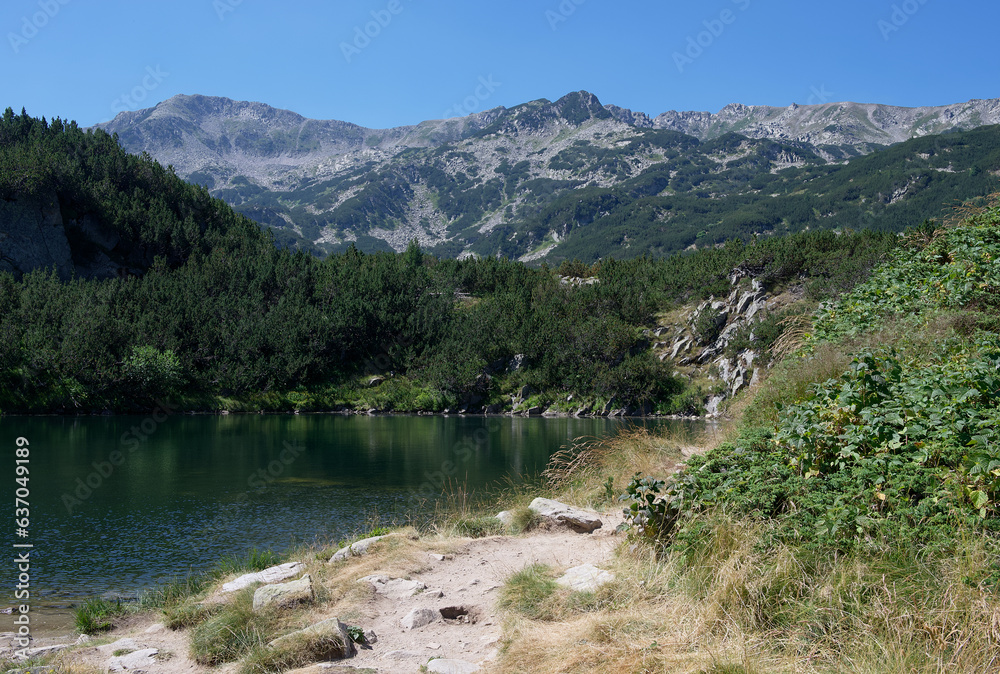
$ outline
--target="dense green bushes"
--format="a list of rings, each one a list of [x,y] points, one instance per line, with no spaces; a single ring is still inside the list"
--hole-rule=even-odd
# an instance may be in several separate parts
[[[60,281],[53,273],[38,269],[19,278],[0,273],[0,410],[26,412],[147,408],[160,396],[173,396],[197,406],[209,396],[221,396],[241,407],[262,400],[263,408],[368,403],[399,410],[483,407],[528,386],[550,403],[568,397],[627,407],[651,404],[662,411],[696,411],[699,402],[652,353],[641,329],[654,325],[656,314],[693,299],[729,293],[732,269],[755,275],[774,287],[800,282],[825,290],[849,286],[897,242],[895,235],[820,232],[725,246],[667,259],[603,260],[598,267],[569,267],[598,274],[599,284],[564,284],[556,274],[501,258],[440,260],[413,246],[403,254],[365,254],[354,248],[322,260],[280,249],[252,222],[147,158],[126,155],[111,136],[54,120],[51,124],[8,111],[0,124],[0,194],[9,199],[56,197],[66,219],[89,216],[120,235],[109,255],[127,271],[121,279]],[[373,375],[386,376],[385,391],[364,390]],[[508,367],[517,355],[520,367]]]
[[[900,334],[882,333],[901,348],[863,348],[839,377],[814,383],[806,395],[783,408],[775,428],[756,428],[751,420],[740,438],[689,460],[684,471],[665,483],[638,476],[629,490],[642,527],[659,542],[696,542],[714,513],[772,522],[770,540],[828,550],[890,550],[898,546],[949,549],[964,532],[1000,532],[1000,337],[996,332],[1000,209],[995,206],[979,210],[960,226],[942,230],[926,225],[907,238],[911,245],[898,251],[865,282],[838,300],[822,307],[815,316],[815,331],[805,352],[792,357],[805,364],[838,345],[827,342],[879,327],[888,319],[895,319]]]

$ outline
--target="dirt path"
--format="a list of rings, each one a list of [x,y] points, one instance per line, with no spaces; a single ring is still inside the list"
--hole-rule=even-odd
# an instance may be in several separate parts
[[[603,527],[590,534],[579,534],[563,527],[543,528],[522,536],[448,540],[443,552],[415,551],[416,571],[405,575],[407,580],[422,584],[425,589],[404,588],[401,593],[379,581],[394,578],[392,564],[384,570],[369,564],[365,571],[374,568],[370,593],[356,609],[365,619],[357,622],[378,637],[371,648],[360,649],[352,659],[312,669],[334,673],[343,666],[389,674],[416,673],[433,658],[456,659],[481,666],[480,671],[489,670],[499,651],[502,617],[496,606],[499,590],[508,576],[533,563],[547,564],[558,571],[588,563],[599,567],[607,563],[622,538],[614,532],[622,517],[618,513],[602,513]],[[156,656],[141,663],[125,663],[127,671],[141,671],[147,674],[189,674],[205,672],[235,672],[237,665],[213,668],[200,665],[189,656],[188,631],[171,631],[148,617],[119,628],[100,640],[101,646],[83,646],[63,656],[63,661],[98,671],[107,671],[114,651],[157,649]],[[440,610],[444,617],[412,630],[404,628],[401,621],[414,609]],[[334,617],[319,604],[312,616],[319,619]],[[126,638],[135,643],[123,642],[116,647],[108,644]]]

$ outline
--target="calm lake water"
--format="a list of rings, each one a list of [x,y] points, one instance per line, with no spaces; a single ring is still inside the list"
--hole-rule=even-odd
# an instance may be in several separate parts
[[[211,567],[221,557],[255,548],[282,551],[295,544],[329,544],[368,529],[373,521],[405,523],[432,509],[443,494],[465,490],[479,496],[538,475],[552,453],[579,436],[608,436],[628,424],[660,425],[667,422],[615,421],[605,419],[407,416],[201,416],[177,415],[156,419],[139,417],[0,417],[0,439],[7,448],[10,492],[13,501],[14,439],[22,435],[30,440],[30,484],[32,563],[32,596],[37,605],[67,608],[83,597],[113,593],[129,595],[164,580]],[[14,530],[10,523],[5,537],[14,544]]]

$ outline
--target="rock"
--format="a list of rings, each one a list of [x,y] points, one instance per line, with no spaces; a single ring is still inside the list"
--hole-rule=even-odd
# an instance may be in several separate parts
[[[257,583],[272,584],[295,576],[305,571],[305,566],[299,562],[291,562],[268,568],[262,571],[243,575],[223,585],[222,592],[227,593],[242,589]]]
[[[156,663],[155,657],[158,653],[158,649],[152,648],[147,648],[130,653],[125,655],[113,657],[107,662],[106,666],[109,671],[137,670],[149,667]]]
[[[503,412],[504,408],[504,403],[496,403],[490,405],[485,408],[485,414],[498,414]]]
[[[346,665],[336,665],[331,662],[317,662],[316,664],[289,670],[284,674],[378,674],[377,670],[368,668],[360,669]]]
[[[470,674],[479,671],[479,666],[475,664],[465,661],[456,659],[434,659],[427,663],[426,668],[427,672],[435,674]]]
[[[353,643],[350,637],[346,626],[336,618],[330,618],[306,628],[280,637],[268,643],[269,648],[279,649],[286,647],[302,648],[307,646],[314,657],[319,657],[327,659],[338,659],[350,657],[353,652]]]
[[[745,292],[734,305],[734,312],[737,316],[744,314],[747,308],[754,300],[754,293],[750,292]]]
[[[402,579],[390,579],[384,576],[373,575],[365,577],[359,580],[371,583],[375,589],[376,593],[394,599],[400,599],[412,596],[426,589],[426,585],[422,582]]]
[[[538,416],[542,415],[543,409],[539,406],[535,406],[529,408],[526,412],[527,416]]]
[[[401,624],[404,629],[416,629],[437,621],[440,617],[440,612],[436,610],[427,608],[415,608],[401,619]]]
[[[576,531],[584,533],[589,533],[603,526],[602,522],[594,512],[572,507],[554,500],[539,498],[535,498],[528,507],[538,515],[559,524],[564,524]]]
[[[92,640],[92,636],[85,634],[81,634],[78,638],[75,643],[76,645],[80,645],[88,643]]]
[[[0,259],[0,271],[11,271],[16,278],[35,269],[53,269],[62,281],[69,280],[74,271],[73,260],[57,196],[53,193],[47,197],[23,197],[9,201],[0,199],[0,221],[3,225],[0,235],[0,248],[4,252]]]
[[[121,651],[125,650],[130,651],[137,651],[141,649],[141,647],[133,638],[122,638],[112,643],[103,645],[97,647],[97,650],[104,654],[110,655],[117,651]]]
[[[545,410],[542,414],[542,416],[547,417],[552,417],[559,416],[560,412],[553,406]]]
[[[386,652],[382,659],[399,661],[400,660],[405,660],[425,657],[421,654],[412,651],[400,650]]]
[[[528,385],[524,385],[519,391],[516,397],[521,400],[527,399],[532,393],[533,389]]]
[[[503,511],[494,516],[505,526],[511,526],[514,517],[512,512],[508,511]]]
[[[269,606],[280,608],[287,607],[299,603],[310,602],[314,601],[314,593],[310,574],[304,574],[301,579],[280,584],[266,585],[257,589],[254,594],[253,603],[253,610],[257,612]]]
[[[616,576],[612,573],[598,568],[590,564],[585,564],[570,569],[554,582],[578,592],[592,592],[613,581]]]
[[[671,352],[670,357],[672,359],[676,358],[679,353],[687,350],[690,346],[692,342],[691,337],[682,337],[675,343]]]
[[[38,657],[46,656],[69,648],[73,644],[55,644],[53,645],[41,646],[33,648],[28,648],[23,652],[27,655],[27,659],[32,659]]]
[[[722,401],[726,400],[726,396],[722,395],[711,396],[705,407],[707,417],[717,417],[719,413],[718,408]]]
[[[763,299],[758,299],[753,302],[749,307],[745,315],[745,319],[749,321],[751,319],[760,311],[766,308],[767,304]]]
[[[367,553],[370,546],[374,543],[387,537],[389,535],[381,535],[368,538],[358,541],[337,551],[330,559],[330,563],[341,561],[350,557],[363,555]]]
[[[522,369],[526,357],[525,354],[516,354],[508,363],[506,369],[507,373],[514,373],[519,371]]]
[[[166,628],[163,623],[155,623],[143,631],[146,633],[156,633],[164,631]]]

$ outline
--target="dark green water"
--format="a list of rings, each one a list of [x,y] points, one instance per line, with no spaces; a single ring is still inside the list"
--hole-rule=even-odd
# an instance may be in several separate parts
[[[254,548],[281,551],[295,544],[329,544],[367,529],[376,518],[384,522],[419,520],[445,492],[466,491],[479,496],[539,474],[552,453],[579,436],[607,436],[629,423],[602,419],[304,415],[300,416],[162,416],[161,421],[139,417],[9,417],[0,419],[0,441],[6,448],[9,493],[14,500],[14,439],[22,435],[30,441],[30,536],[16,541],[13,522],[6,527],[8,541],[32,543],[32,600],[49,606],[70,605],[82,597],[111,593],[132,594],[166,579],[209,568],[221,557]]]

